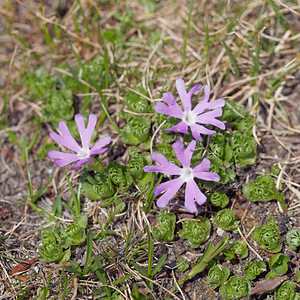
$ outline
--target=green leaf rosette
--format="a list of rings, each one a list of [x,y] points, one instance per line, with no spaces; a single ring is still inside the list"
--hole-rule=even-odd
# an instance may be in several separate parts
[[[132,178],[127,168],[116,161],[112,161],[107,168],[108,173],[111,180],[116,186],[120,187],[123,192],[127,192],[128,189],[132,183]]]
[[[218,191],[216,191],[210,195],[209,199],[213,206],[224,208],[225,207],[229,204],[229,199],[226,194]]]
[[[206,241],[209,236],[211,229],[211,225],[210,221],[202,217],[200,217],[200,222],[199,222],[195,220],[188,220],[184,221],[182,226],[183,226],[182,230],[179,231],[179,237],[185,239],[187,239],[189,244],[192,248],[197,248],[205,241]]]
[[[213,223],[218,227],[219,227],[224,230],[229,231],[233,231],[233,232],[237,231],[237,228],[239,224],[239,221],[237,221],[235,215],[233,211],[229,209],[224,209],[220,211],[213,217]]]
[[[299,300],[300,298],[300,293],[296,293],[295,290],[294,290],[297,284],[296,283],[289,280],[287,280],[282,283],[279,288],[274,294],[274,300]]]
[[[209,269],[208,276],[206,277],[206,281],[208,284],[210,288],[215,289],[220,286],[224,284],[230,275],[230,271],[227,267],[218,265],[215,265]]]
[[[159,223],[160,224],[156,227],[151,226],[154,237],[158,240],[172,241],[174,238],[174,234],[176,222],[176,217],[174,214],[168,213],[163,213],[157,217]]]
[[[230,277],[228,281],[220,287],[219,292],[221,296],[224,300],[237,299],[244,298],[242,297],[247,297],[251,288],[251,284],[248,280],[243,277],[238,275],[233,275],[235,276]]]
[[[300,228],[294,228],[290,230],[289,230],[286,235],[286,241],[288,245],[292,250],[296,250],[300,245]]]
[[[245,277],[250,280],[254,280],[256,277],[260,275],[262,271],[266,271],[266,263],[262,261],[253,262],[249,261],[247,261],[243,269]]]
[[[276,199],[276,196],[274,192],[275,184],[275,179],[268,175],[260,175],[253,181],[251,181],[244,185],[243,189],[243,193],[246,198],[254,202],[264,202]]]
[[[243,240],[240,240],[233,242],[230,247],[235,254],[241,259],[245,259],[248,255],[248,248],[246,242]]]
[[[235,131],[234,131],[231,137],[230,141],[230,145],[233,151],[233,156],[235,163],[238,167],[243,168],[247,166],[253,165],[256,161],[257,144],[254,138],[243,134],[239,132]]]
[[[271,217],[267,219],[267,223],[255,229],[252,234],[252,237],[255,242],[258,243],[261,248],[268,251],[272,253],[276,253],[281,251],[282,245],[279,244],[280,236],[279,230],[277,225],[276,224],[276,219],[272,217]]]
[[[74,114],[73,99],[73,94],[71,90],[66,88],[59,90],[52,90],[42,107],[42,113],[46,121],[52,123],[55,127],[60,120],[69,120],[73,119]]]

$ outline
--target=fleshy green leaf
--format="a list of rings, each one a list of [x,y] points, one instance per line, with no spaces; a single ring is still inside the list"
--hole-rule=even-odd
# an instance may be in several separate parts
[[[276,199],[276,194],[275,196],[273,187],[275,184],[275,179],[268,175],[261,175],[258,177],[253,181],[251,181],[244,185],[243,189],[243,193],[246,198],[254,202],[264,202]]]
[[[296,250],[300,245],[300,228],[294,228],[290,230],[289,230],[286,235],[286,241],[289,246],[292,250]]]
[[[228,281],[220,287],[219,292],[221,296],[224,300],[237,299],[244,298],[242,297],[247,297],[251,288],[251,285],[249,281],[243,277],[238,275],[233,275],[235,276],[230,277]]]
[[[189,264],[181,257],[180,257],[176,260],[176,264],[178,267],[176,268],[182,272],[184,272],[189,268]]]
[[[230,274],[230,270],[226,267],[225,266],[215,265],[209,269],[208,275],[206,278],[206,280],[210,288],[214,289],[224,284],[224,283],[228,278]]]
[[[95,179],[97,182],[94,186],[93,184],[94,191],[102,197],[111,197],[115,192],[115,188],[111,180],[109,175],[105,173],[98,173],[97,175],[96,173]]]
[[[280,276],[285,274],[287,272],[288,268],[288,264],[287,264],[290,260],[288,257],[280,253],[277,253],[270,258],[269,263],[270,268],[278,275]]]
[[[229,209],[224,209],[220,211],[213,217],[213,220],[214,224],[224,230],[229,231],[236,231],[239,224],[239,221],[237,221],[235,215],[233,211]]]
[[[125,96],[125,103],[130,111],[138,113],[147,113],[149,108],[149,104],[147,100],[136,93],[132,91],[129,91]],[[143,89],[139,88],[135,89],[142,94],[145,94],[145,91]]]
[[[172,241],[174,238],[174,234],[176,222],[176,217],[174,214],[168,213],[163,213],[157,217],[159,224],[157,227],[152,227],[152,231],[155,238],[159,240]]]
[[[300,299],[300,294],[295,292],[294,288],[295,288],[297,284],[291,281],[287,280],[282,283],[279,288],[274,294],[274,300],[296,300]]]
[[[248,250],[246,242],[243,240],[238,240],[233,243],[230,248],[231,248],[234,253],[241,259],[243,259],[247,257],[248,255]]]
[[[128,148],[129,160],[129,162],[127,166],[129,172],[133,177],[137,179],[141,179],[144,174],[143,168],[145,164],[144,165],[144,160],[143,155],[141,155],[136,147],[131,146],[131,147]]]
[[[225,207],[229,204],[229,199],[226,194],[222,193],[223,192],[216,191],[210,195],[209,199],[213,206],[224,208]]]
[[[252,236],[253,240],[258,243],[261,248],[268,251],[272,253],[276,253],[280,251],[282,247],[283,246],[279,244],[280,236],[279,230],[277,225],[276,224],[276,219],[272,218],[268,218],[267,223],[259,227],[258,227],[253,231]]]
[[[210,221],[204,218],[200,217],[200,222],[199,222],[195,220],[188,220],[184,221],[182,226],[183,226],[182,230],[179,231],[179,234],[180,238],[187,239],[189,244],[192,248],[197,248],[205,241],[206,241],[209,236],[211,228],[211,224]]]
[[[116,161],[112,161],[107,168],[109,175],[109,176],[111,180],[116,186],[120,187],[122,191],[127,192],[127,191],[129,187],[132,183],[132,178],[127,168]]]
[[[150,118],[143,116],[134,116],[132,115],[127,117],[127,123],[124,127],[121,133],[121,138],[123,142],[128,144],[135,145],[144,142],[148,139],[150,130],[151,122]]]
[[[239,132],[235,131],[231,137],[230,142],[233,152],[233,157],[235,161],[235,163],[238,167],[243,168],[247,166],[252,165],[256,162],[256,158],[257,144],[254,138],[250,136],[245,135]]]
[[[60,244],[59,244],[54,240],[51,239],[51,240],[44,241],[42,246],[38,248],[38,251],[40,255],[40,261],[47,263],[54,262],[58,262],[62,259],[63,255],[63,250]]]
[[[216,187],[217,185],[221,184],[225,185],[225,184],[234,182],[236,175],[234,171],[230,168],[227,167],[229,166],[225,166],[225,162],[211,154],[208,154],[204,157],[208,158],[211,162],[211,167],[208,172],[216,172],[220,177],[220,181],[218,182],[206,182],[205,185],[207,189],[212,189]]]
[[[74,115],[73,98],[73,94],[71,90],[66,88],[59,90],[52,90],[49,96],[47,97],[46,101],[43,105],[42,109],[42,113],[46,121],[50,122],[56,126],[60,120],[71,120]]]
[[[248,279],[253,280],[258,276],[260,275],[262,271],[266,271],[266,266],[265,262],[261,261],[254,262],[248,261],[245,265],[243,269],[245,277]]]

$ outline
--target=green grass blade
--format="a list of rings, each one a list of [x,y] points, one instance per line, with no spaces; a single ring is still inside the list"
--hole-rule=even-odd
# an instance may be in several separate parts
[[[34,203],[36,202],[36,200],[46,193],[49,184],[53,178],[53,176],[51,176],[46,183],[46,184],[43,185],[35,194],[31,196],[31,202]]]
[[[62,205],[61,196],[57,196],[54,201],[52,208],[52,214],[60,217],[62,216]]]
[[[85,261],[83,272],[82,272],[84,276],[87,275],[90,269],[92,255],[92,251],[93,245],[92,243],[94,235],[90,232],[88,232],[87,235],[87,246],[86,263]]]
[[[105,77],[105,89],[108,89],[109,88],[108,84],[109,82],[109,61],[107,48],[104,53],[104,61]]]
[[[291,25],[286,17],[281,13],[279,8],[276,5],[273,0],[267,0],[267,1],[270,5],[274,11],[275,14],[278,20],[278,21],[284,28],[286,31],[289,28],[294,34],[295,32],[295,30]]]
[[[212,243],[210,242],[207,247],[203,255],[199,261],[196,265],[185,277],[181,278],[178,282],[179,286],[183,285],[185,281],[191,278],[204,270],[208,262],[221,252],[225,247],[228,242],[229,238],[230,237],[226,237],[219,242],[213,247]]]
[[[210,55],[210,47],[211,43],[210,38],[209,31],[207,23],[204,24],[205,34],[205,40],[204,51],[206,58],[206,65],[209,61]],[[197,78],[196,75],[195,78]]]
[[[186,57],[186,47],[188,35],[189,32],[191,19],[192,13],[193,8],[194,0],[192,0],[190,4],[189,13],[187,23],[184,39],[183,46],[182,54],[183,52],[183,61],[185,61]]]
[[[134,262],[132,264],[137,271],[141,274],[146,277],[148,277],[147,274],[147,270],[138,264]]]
[[[89,38],[91,38],[90,32],[87,19],[83,8],[81,4],[81,1],[79,1],[81,0],[77,1],[80,7],[80,13],[82,14],[83,18],[83,25],[85,29],[86,33]]]
[[[156,265],[151,274],[151,278],[153,278],[156,274],[156,273],[160,271],[167,258],[167,254],[163,254],[158,261]]]
[[[222,45],[224,46],[226,52],[229,57],[234,70],[235,74],[239,79],[240,75],[238,64],[234,56],[227,45],[223,42],[222,41]]]
[[[148,274],[148,278],[151,278],[153,262],[153,251],[154,243],[148,226],[147,225],[147,229],[148,245]]]
[[[272,86],[269,92],[267,93],[266,97],[268,98],[272,96],[273,94],[277,89],[284,79],[285,76],[289,73],[295,69],[297,69],[300,65],[300,63],[298,63],[288,69],[284,72],[282,73],[274,79],[272,80],[271,85]]]
[[[109,114],[107,108],[107,104],[104,96],[101,90],[98,85],[92,82],[89,82],[89,84],[93,86],[96,90],[100,97],[100,103],[103,111],[106,117],[107,117],[111,124],[117,132],[119,134],[121,134],[121,131],[118,126],[112,119]]]

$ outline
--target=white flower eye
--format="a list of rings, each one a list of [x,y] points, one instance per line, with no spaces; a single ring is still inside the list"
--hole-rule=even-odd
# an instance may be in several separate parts
[[[195,123],[195,116],[193,112],[191,111],[184,111],[183,114],[183,120],[187,125],[191,125]]]
[[[81,159],[89,158],[90,154],[90,150],[89,149],[85,149],[81,148],[79,152],[77,154],[78,158]]]
[[[186,167],[187,168],[183,168],[182,171],[181,176],[185,182],[187,182],[193,179],[194,177],[192,168]]]

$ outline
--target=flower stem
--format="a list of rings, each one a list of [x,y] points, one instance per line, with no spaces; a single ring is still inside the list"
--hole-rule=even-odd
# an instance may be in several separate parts
[[[63,168],[64,173],[70,190],[72,195],[73,202],[75,207],[75,216],[78,216],[80,213],[80,197],[79,199],[77,198],[75,193],[68,176],[67,172],[65,168]]]

